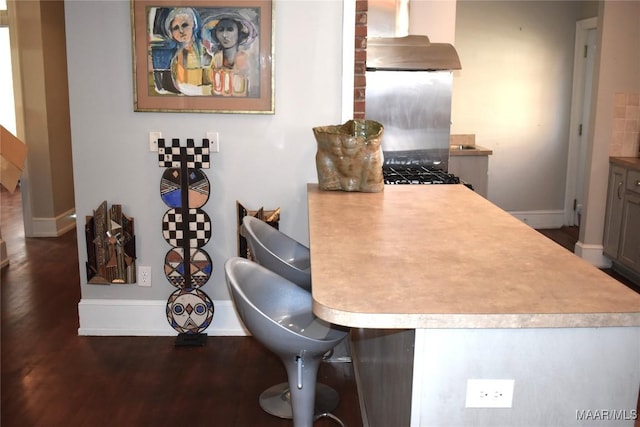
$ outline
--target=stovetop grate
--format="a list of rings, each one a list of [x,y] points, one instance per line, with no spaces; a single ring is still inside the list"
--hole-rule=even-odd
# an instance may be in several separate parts
[[[422,166],[383,166],[383,179],[385,184],[397,185],[416,184],[457,184],[461,183],[459,177],[441,170],[433,168],[429,168]]]

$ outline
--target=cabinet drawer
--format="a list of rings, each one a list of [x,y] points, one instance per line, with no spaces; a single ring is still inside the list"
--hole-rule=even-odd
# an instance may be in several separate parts
[[[640,171],[630,170],[629,169],[628,173],[626,186],[627,190],[635,192],[640,193]]]

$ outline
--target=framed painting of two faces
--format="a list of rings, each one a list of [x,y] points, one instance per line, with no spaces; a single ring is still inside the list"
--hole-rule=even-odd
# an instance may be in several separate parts
[[[274,114],[273,33],[274,14],[272,1],[170,0],[131,0],[133,51],[134,111],[235,113],[242,114]]]

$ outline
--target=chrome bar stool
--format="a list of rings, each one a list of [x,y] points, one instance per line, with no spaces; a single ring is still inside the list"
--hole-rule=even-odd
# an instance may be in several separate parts
[[[241,231],[247,242],[256,262],[305,289],[312,290],[311,278],[310,253],[309,248],[263,221],[252,216],[245,216],[242,221]],[[348,340],[344,340],[336,349],[332,349],[329,355],[323,359],[327,362],[351,362]]]
[[[348,334],[348,330],[330,324],[316,317],[312,311],[312,298],[310,293],[295,284],[258,264],[244,258],[235,257],[226,261],[224,266],[227,285],[239,315],[245,326],[257,340],[281,359],[287,372],[294,427],[311,427],[316,419],[327,416],[342,425],[341,421],[328,412],[319,412],[315,409],[317,372],[323,355],[340,343]]]
[[[242,230],[252,253],[258,263],[290,281],[307,290],[311,290],[310,253],[309,248],[300,243],[263,221],[252,216],[245,216],[242,221]]]
[[[275,228],[264,221],[252,216],[245,216],[242,221],[242,232],[247,241],[250,250],[256,262],[288,280],[309,291],[311,290],[310,257],[310,252],[308,248]],[[273,386],[264,391],[260,397],[260,404],[263,410],[272,415],[282,418],[292,419],[292,414],[289,385],[285,382]],[[316,412],[329,413],[339,405],[339,395],[333,388],[321,383],[316,384]],[[333,348],[323,360],[329,360],[333,352]]]

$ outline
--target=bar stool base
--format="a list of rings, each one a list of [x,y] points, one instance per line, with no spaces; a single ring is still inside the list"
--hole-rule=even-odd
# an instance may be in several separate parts
[[[272,386],[261,393],[259,400],[261,408],[266,412],[272,415],[280,418],[289,419],[293,419],[289,388],[289,384],[285,382]],[[338,406],[339,400],[339,395],[334,389],[324,384],[316,383],[315,411],[315,415],[331,413]]]

